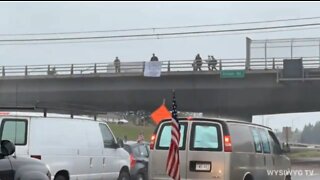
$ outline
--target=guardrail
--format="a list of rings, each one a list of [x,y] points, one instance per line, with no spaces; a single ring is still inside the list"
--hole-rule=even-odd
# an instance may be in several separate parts
[[[93,74],[97,74],[116,73],[116,69],[113,63],[97,63],[75,64],[66,64],[44,65],[37,65],[15,66],[0,66],[0,77],[15,76],[35,76],[46,75],[50,76],[59,75],[70,75]],[[230,70],[245,70],[249,71],[260,70],[278,70],[283,68],[283,59],[288,59],[284,57],[285,58],[261,58],[251,59],[249,69],[245,69],[246,67],[246,59],[218,59],[213,71]],[[194,71],[193,66],[195,60],[171,60],[167,61],[161,61],[162,63],[161,72],[179,72],[181,71],[190,72]],[[145,68],[145,62],[120,62],[120,73],[143,73]],[[320,62],[319,57],[303,57],[303,64],[305,69],[315,69],[319,68]],[[206,59],[202,61],[201,71],[210,71],[208,67],[208,62],[210,62]],[[316,76],[320,77],[320,73]]]

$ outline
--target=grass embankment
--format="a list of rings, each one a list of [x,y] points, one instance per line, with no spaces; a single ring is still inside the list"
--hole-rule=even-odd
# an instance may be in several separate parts
[[[131,124],[118,124],[108,123],[109,126],[112,130],[115,136],[120,138],[124,140],[124,136],[127,136],[127,140],[131,140],[133,141],[137,140],[138,136],[140,132],[143,132],[144,134],[145,141],[150,141],[150,139],[155,128],[154,126],[138,126]]]
[[[310,151],[312,150],[308,151],[304,151],[300,152],[288,153],[287,155],[292,159],[307,158],[320,158],[320,151],[314,150]]]

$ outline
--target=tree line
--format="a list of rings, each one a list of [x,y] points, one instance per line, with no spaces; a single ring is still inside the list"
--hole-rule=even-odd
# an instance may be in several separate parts
[[[301,137],[301,143],[312,144],[320,144],[320,121],[315,124],[316,125],[309,124],[305,126],[302,132]]]

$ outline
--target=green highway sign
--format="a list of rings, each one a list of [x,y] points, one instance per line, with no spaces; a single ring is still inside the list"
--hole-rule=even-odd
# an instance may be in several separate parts
[[[224,70],[220,71],[220,78],[244,78],[245,76],[245,70]]]

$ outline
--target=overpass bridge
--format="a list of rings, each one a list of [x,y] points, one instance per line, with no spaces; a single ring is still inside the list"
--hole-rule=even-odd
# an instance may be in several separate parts
[[[7,110],[13,107],[29,107],[34,110],[59,113],[82,114],[92,115],[115,111],[123,111],[140,110],[153,111],[166,99],[167,108],[171,103],[171,90],[175,89],[179,111],[203,112],[207,115],[236,118],[251,121],[251,115],[283,113],[320,111],[320,96],[316,95],[320,93],[320,73],[318,57],[303,58],[303,76],[296,78],[286,78],[283,74],[283,58],[269,58],[251,59],[249,69],[246,63],[246,59],[218,59],[217,70],[210,71],[207,67],[207,60],[203,61],[202,71],[196,71],[192,69],[193,60],[178,60],[162,61],[161,72],[161,77],[144,77],[145,62],[121,62],[121,73],[115,73],[113,63],[71,64],[17,66],[3,66],[0,70],[0,109]]]

